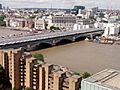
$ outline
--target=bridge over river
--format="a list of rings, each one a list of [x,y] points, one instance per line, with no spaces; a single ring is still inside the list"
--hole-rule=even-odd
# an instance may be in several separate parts
[[[102,34],[104,30],[100,28],[90,28],[88,29],[84,29],[73,31],[60,32],[56,32],[45,34],[34,34],[22,36],[14,37],[4,38],[0,38],[0,48],[3,49],[10,48],[14,48],[23,47],[28,50],[33,50],[40,46],[42,44],[48,44],[53,46],[62,41],[63,40],[75,41],[79,38],[83,38],[85,39],[86,37],[91,38],[95,36],[100,35]]]

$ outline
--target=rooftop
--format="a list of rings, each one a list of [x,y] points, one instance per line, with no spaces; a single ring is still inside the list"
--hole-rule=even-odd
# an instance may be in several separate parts
[[[106,69],[102,71],[84,80],[92,83],[95,83],[104,87],[105,87],[116,90],[120,90],[120,71],[112,69]]]

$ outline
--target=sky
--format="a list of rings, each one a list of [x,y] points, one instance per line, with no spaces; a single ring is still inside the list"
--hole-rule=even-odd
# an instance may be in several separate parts
[[[97,6],[101,8],[112,9],[120,9],[120,0],[0,0],[0,3],[4,5],[5,6],[7,6],[11,8],[51,8],[51,6],[54,8],[68,8],[70,9],[74,7],[74,5],[83,5],[87,7],[88,8],[95,7]]]

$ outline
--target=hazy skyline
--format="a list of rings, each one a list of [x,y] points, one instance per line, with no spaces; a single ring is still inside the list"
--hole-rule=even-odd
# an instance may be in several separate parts
[[[12,8],[50,8],[52,6],[54,8],[73,8],[74,5],[83,5],[87,7],[87,8],[94,7],[99,6],[97,7],[103,8],[116,9],[120,9],[120,5],[119,4],[120,0],[0,0],[0,1],[3,5],[4,6],[8,6]]]

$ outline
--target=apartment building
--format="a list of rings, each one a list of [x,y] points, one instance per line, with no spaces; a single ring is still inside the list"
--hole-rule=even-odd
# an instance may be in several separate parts
[[[24,53],[24,51],[21,47],[20,49],[15,49],[5,50],[1,50],[0,53],[0,63],[3,67],[4,68],[6,73],[6,77],[10,82],[12,84],[12,88],[14,88],[14,87],[18,90],[22,88],[22,87],[26,85],[24,85],[25,83],[24,84],[25,75],[24,77],[25,73],[25,59],[29,57],[31,57],[31,55],[27,53]]]
[[[18,49],[2,50],[0,52],[0,63],[4,68],[6,72],[6,79],[7,77],[10,81],[12,85],[12,88],[15,88],[17,90],[21,90],[26,87],[30,87],[33,90],[79,90],[82,78],[79,76],[74,74],[74,72],[73,72],[67,68],[57,65],[45,63],[45,62],[32,57],[30,53],[26,53],[22,48]]]
[[[73,74],[69,74],[68,76],[67,71],[63,71],[60,67],[61,66],[57,66],[52,64],[48,64],[40,61],[36,59],[32,58],[31,60],[28,60],[26,68],[26,87],[31,87],[32,89],[33,90],[79,90],[80,88],[80,83],[82,78],[79,76]],[[30,78],[27,78],[28,77]]]

